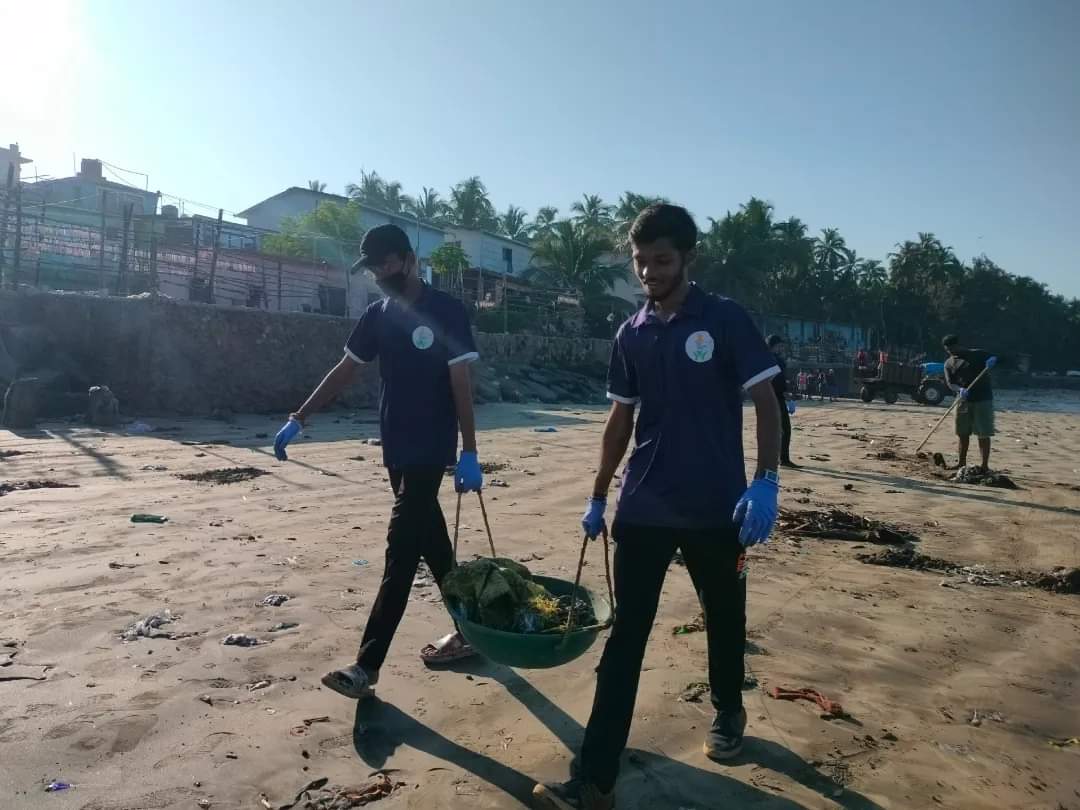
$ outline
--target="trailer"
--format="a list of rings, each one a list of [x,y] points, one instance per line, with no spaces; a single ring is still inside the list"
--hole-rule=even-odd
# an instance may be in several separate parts
[[[860,385],[859,394],[863,402],[869,403],[879,396],[889,405],[897,402],[901,394],[906,394],[916,403],[931,405],[941,405],[951,393],[945,383],[943,372],[938,373],[937,367],[942,364],[926,363],[919,365],[909,365],[886,360],[873,367],[856,367],[854,371],[854,379]]]

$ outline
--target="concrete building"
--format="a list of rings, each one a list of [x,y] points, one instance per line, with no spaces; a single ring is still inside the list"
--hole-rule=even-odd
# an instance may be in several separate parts
[[[446,241],[458,243],[469,258],[470,267],[484,272],[499,274],[507,273],[511,276],[521,276],[528,268],[532,260],[533,252],[529,245],[489,231],[467,229],[451,225],[445,229]]]
[[[94,159],[82,159],[80,170],[75,176],[43,180],[23,185],[23,204],[36,207],[47,206],[49,220],[93,227],[99,224],[102,211],[106,214],[107,225],[115,226],[122,220],[125,207],[131,203],[133,216],[137,217],[155,214],[159,196],[157,192],[145,191],[103,178],[101,161]]]
[[[259,229],[275,231],[280,229],[282,221],[288,217],[297,217],[314,211],[320,203],[330,202],[344,204],[350,202],[348,197],[299,187],[291,187],[238,213],[249,225]],[[422,263],[428,259],[433,251],[445,242],[445,233],[443,229],[425,223],[421,223],[405,214],[392,213],[359,203],[361,211],[361,224],[365,229],[387,223],[398,225],[408,234]]]
[[[14,143],[5,148],[0,147],[0,188],[6,186],[9,169],[12,173],[13,183],[20,183],[21,170],[21,166],[32,162],[31,160],[22,156],[20,152],[18,144]]]

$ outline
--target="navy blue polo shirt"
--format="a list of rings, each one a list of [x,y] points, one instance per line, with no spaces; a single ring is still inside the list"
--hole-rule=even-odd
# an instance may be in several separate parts
[[[476,361],[478,355],[465,308],[457,299],[425,285],[420,297],[412,303],[388,297],[370,304],[356,325],[345,347],[346,354],[357,362],[370,362],[378,358],[381,381],[380,402],[380,424],[384,464],[391,468],[419,465],[447,466],[454,463],[457,447],[458,421],[450,384],[449,367],[458,363]]]
[[[709,295],[693,284],[680,310],[666,323],[648,305],[623,323],[615,338],[609,367],[608,398],[618,402],[639,406],[635,430],[635,446],[625,469],[615,520],[622,523],[664,527],[702,529],[731,527],[733,508],[747,487],[742,444],[742,391],[779,373],[775,358],[745,310],[732,300]]]

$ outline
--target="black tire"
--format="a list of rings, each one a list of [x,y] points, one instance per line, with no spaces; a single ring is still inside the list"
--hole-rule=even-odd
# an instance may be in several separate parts
[[[947,396],[947,390],[942,383],[935,381],[930,381],[922,385],[919,390],[923,402],[928,405],[933,406],[942,406]]]
[[[860,388],[860,398],[865,403],[869,403],[873,401],[874,395],[874,390],[869,386],[865,385]]]
[[[893,389],[885,389],[883,396],[885,402],[890,405],[895,404],[898,400],[898,393]]]

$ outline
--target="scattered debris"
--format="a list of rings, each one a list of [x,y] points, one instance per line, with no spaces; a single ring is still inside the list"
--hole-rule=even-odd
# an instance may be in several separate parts
[[[1034,587],[1054,593],[1071,594],[1080,594],[1080,568],[1056,567],[1047,572],[1013,571],[996,572],[983,565],[963,565],[918,553],[910,545],[900,548],[891,548],[877,554],[858,554],[857,559],[862,563],[922,571],[930,571],[960,577],[969,584],[981,586],[993,586]],[[942,586],[955,587],[954,583],[944,581]]]
[[[557,428],[550,426],[544,427],[535,427],[533,432],[544,433],[552,433],[557,432]]]
[[[947,467],[947,463],[943,454],[939,452],[935,452],[932,457],[932,459],[934,466],[943,469]],[[925,457],[925,454],[920,454],[924,457]]]
[[[364,444],[371,446],[377,447],[382,445],[381,440],[377,438],[370,438],[366,440],[365,439]]]
[[[278,607],[282,605],[290,599],[288,595],[280,593],[271,593],[263,598],[260,604],[261,606]]]
[[[295,622],[278,622],[269,628],[268,632],[278,632],[296,628],[299,627],[299,623]]]
[[[916,542],[920,539],[914,534],[883,522],[874,520],[849,512],[837,509],[831,509],[827,511],[799,510],[782,510],[776,527],[782,532],[799,536],[893,545]]]
[[[0,460],[3,460],[14,457],[28,454],[28,451],[16,450],[0,450]]]
[[[365,567],[369,565],[369,561],[365,559],[354,559],[351,564],[358,567]]]
[[[339,810],[366,805],[390,796],[398,789],[406,785],[402,782],[394,782],[384,771],[375,775],[372,781],[365,785],[356,787],[327,786],[329,781],[326,777],[310,783],[299,792],[294,800],[278,807],[277,810]]]
[[[1015,490],[1020,488],[1010,478],[1002,473],[985,470],[981,466],[970,465],[959,468],[949,480],[958,483],[971,484]]]
[[[748,690],[756,688],[759,684],[758,679],[751,673],[746,673],[744,676],[742,688],[744,690]]]
[[[223,641],[223,645],[230,646],[251,647],[260,645],[262,643],[257,638],[241,633],[227,635]]]
[[[702,697],[711,691],[708,683],[704,682],[694,682],[689,684],[680,694],[678,699],[683,702],[700,703]]]
[[[843,489],[846,491],[853,491],[855,487],[854,488],[854,484],[851,483],[847,483],[843,485]]]
[[[112,561],[108,563],[108,568],[115,570],[130,568],[134,568],[137,567],[133,564],[128,564]]]
[[[700,614],[694,619],[688,623],[676,626],[673,630],[673,635],[681,635],[704,631],[706,627],[704,615]]]
[[[496,478],[488,480],[488,487],[495,487],[506,488],[510,485],[504,480]]]
[[[198,699],[208,705],[213,706],[213,701],[210,695],[206,694],[201,694]]]
[[[154,514],[144,513],[136,513],[131,515],[130,520],[131,523],[163,524],[169,521],[168,517]]]
[[[64,782],[55,780],[48,783],[44,788],[45,792],[58,792],[68,790],[74,788],[74,785]]]
[[[145,465],[139,468],[142,471],[147,471],[164,472],[168,470],[168,467],[164,465]]]
[[[1053,747],[1060,748],[1064,748],[1076,746],[1080,746],[1080,738],[1076,737],[1072,737],[1070,738],[1052,738],[1048,740],[1048,744]]]
[[[794,701],[799,700],[805,700],[815,703],[824,711],[827,716],[836,717],[847,717],[840,703],[832,700],[813,688],[799,688],[795,689],[779,687],[774,687],[766,693],[773,699]]]
[[[269,473],[267,471],[251,467],[234,467],[211,470],[198,473],[180,474],[176,476],[182,480],[222,485],[241,482],[254,479]]]
[[[319,723],[326,723],[330,722],[330,716],[319,716],[317,717],[309,718],[305,718],[303,721],[304,726],[309,727],[314,724]]]
[[[127,432],[131,434],[145,434],[154,432],[154,427],[142,421],[134,421],[128,427]]]
[[[38,479],[12,483],[0,483],[0,496],[17,491],[25,491],[41,489],[77,488],[78,485],[74,484],[63,483],[46,479]]]
[[[249,684],[247,686],[247,691],[255,691],[263,689],[268,687],[272,684],[270,680],[263,679]]]
[[[172,613],[168,608],[157,613],[151,614],[127,626],[121,633],[120,638],[125,641],[134,641],[141,637],[173,639],[175,634],[168,632],[158,633],[154,632],[164,625],[170,624],[180,619],[180,615]]]

